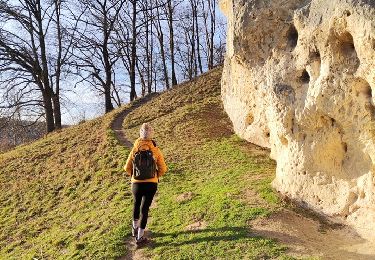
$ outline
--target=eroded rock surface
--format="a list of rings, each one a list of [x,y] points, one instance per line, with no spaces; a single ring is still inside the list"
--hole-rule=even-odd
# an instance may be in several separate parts
[[[335,216],[355,227],[359,234],[367,238],[375,238],[375,180],[374,176],[375,146],[375,0],[223,0],[220,5],[228,20],[227,51],[222,81],[222,97],[225,108],[232,121],[237,134],[247,140],[258,145],[271,148],[271,155],[277,162],[276,178],[273,182],[274,187],[282,193],[318,211],[331,216]]]

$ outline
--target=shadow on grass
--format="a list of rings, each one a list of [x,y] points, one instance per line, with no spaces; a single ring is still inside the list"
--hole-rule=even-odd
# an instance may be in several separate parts
[[[200,230],[188,231],[174,232],[170,233],[152,232],[152,236],[153,240],[152,246],[153,248],[165,246],[179,246],[193,244],[212,242],[229,241],[237,241],[245,239],[251,239],[257,241],[265,239],[260,236],[249,233],[248,227],[224,227],[220,228],[209,228]],[[164,238],[162,242],[157,242],[158,238]],[[169,237],[168,241],[164,240]]]

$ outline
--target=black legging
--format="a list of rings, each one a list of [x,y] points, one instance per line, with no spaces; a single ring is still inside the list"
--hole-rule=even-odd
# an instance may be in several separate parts
[[[140,228],[145,229],[147,222],[148,214],[150,205],[151,205],[153,198],[157,190],[157,183],[147,182],[143,183],[132,183],[132,191],[134,199],[133,217],[134,221],[140,218],[140,212],[142,212],[142,217],[140,225]]]

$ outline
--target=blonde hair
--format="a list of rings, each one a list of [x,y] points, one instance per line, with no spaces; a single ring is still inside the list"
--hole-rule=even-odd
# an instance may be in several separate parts
[[[140,129],[140,138],[143,139],[152,139],[154,132],[152,126],[148,123],[143,123]]]

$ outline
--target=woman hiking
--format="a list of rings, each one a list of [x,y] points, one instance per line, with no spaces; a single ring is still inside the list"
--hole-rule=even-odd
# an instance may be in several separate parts
[[[159,148],[152,139],[153,135],[153,129],[150,124],[144,123],[140,129],[140,137],[136,140],[130,153],[124,168],[129,176],[131,176],[132,190],[134,201],[132,231],[132,236],[135,237],[136,244],[140,244],[146,242],[147,240],[144,236],[144,231],[146,227],[149,209],[157,189],[159,178],[161,176],[167,171],[167,167],[165,163],[164,158]]]

